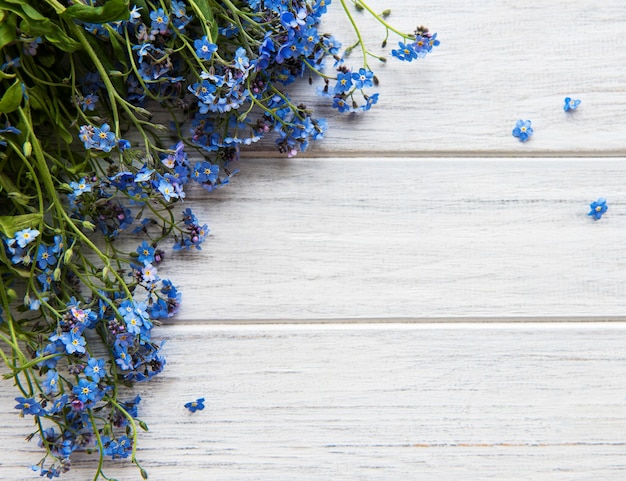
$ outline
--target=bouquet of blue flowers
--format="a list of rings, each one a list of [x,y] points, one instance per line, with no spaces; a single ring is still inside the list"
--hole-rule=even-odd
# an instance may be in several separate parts
[[[334,36],[320,31],[320,22],[331,0],[137,0],[129,4],[127,0],[0,0],[0,226],[0,355],[7,368],[4,378],[17,386],[16,407],[22,416],[32,416],[43,457],[32,469],[51,479],[70,469],[71,454],[78,450],[96,453],[98,460],[94,480],[103,477],[103,458],[130,458],[147,478],[136,457],[138,431],[147,427],[138,417],[139,396],[124,398],[131,384],[148,380],[165,368],[160,342],[153,338],[152,328],[177,312],[182,294],[161,274],[163,261],[174,252],[200,248],[210,230],[190,209],[175,210],[175,204],[184,199],[189,183],[211,191],[229,183],[236,170],[232,165],[243,148],[272,135],[279,151],[291,157],[325,134],[328,124],[290,96],[288,86],[303,76],[322,78],[320,91],[339,112],[367,111],[378,101],[377,80],[367,61],[385,59],[368,51],[348,4],[377,18],[387,35],[399,35],[398,47],[390,55],[406,62],[425,56],[440,42],[422,26],[412,33],[399,32],[386,21],[389,11],[377,13],[361,0],[338,0],[356,31],[358,42],[344,49]],[[353,70],[345,65],[345,56],[356,48],[362,51],[363,67]]]

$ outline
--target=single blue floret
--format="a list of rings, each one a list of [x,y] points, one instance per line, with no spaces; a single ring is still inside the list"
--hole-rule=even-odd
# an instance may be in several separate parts
[[[590,206],[591,211],[587,214],[595,220],[599,220],[602,216],[608,209],[607,202],[605,198],[599,198],[598,200],[591,203]]]
[[[576,110],[579,105],[580,105],[581,101],[581,100],[577,99],[573,99],[567,96],[564,100],[564,106],[563,108],[565,112],[569,111]]]
[[[156,30],[163,34],[167,31],[167,25],[169,21],[169,17],[167,16],[162,8],[158,8],[157,10],[150,13],[150,17],[152,21],[151,26],[152,30]]]
[[[198,410],[203,410],[205,406],[204,405],[205,398],[199,398],[195,401],[189,402],[184,405],[184,407],[188,409],[189,411],[193,413],[197,411]]]
[[[202,39],[196,40],[194,42],[194,48],[196,49],[196,53],[200,59],[206,60],[210,60],[214,52],[217,51],[218,47],[216,44],[209,42],[207,37],[203,35]]]
[[[16,397],[15,399],[18,403],[14,408],[21,410],[21,415],[27,414],[36,415],[40,414],[44,411],[41,405],[33,398]]]
[[[361,89],[368,87],[373,87],[373,72],[364,68],[360,68],[358,72],[352,73],[352,79],[356,88]]]
[[[14,238],[15,242],[17,242],[18,246],[23,248],[31,242],[35,240],[35,239],[40,233],[39,231],[31,228],[26,228],[26,229],[16,232]]]
[[[519,138],[520,141],[524,142],[528,140],[532,136],[534,132],[531,126],[531,120],[518,120],[515,127],[512,132],[512,136]]]

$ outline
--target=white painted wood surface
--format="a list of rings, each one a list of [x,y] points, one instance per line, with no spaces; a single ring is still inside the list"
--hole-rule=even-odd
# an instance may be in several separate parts
[[[625,316],[624,286],[626,231],[626,163],[621,159],[448,159],[360,159],[262,160],[241,162],[238,182],[216,194],[195,196],[186,204],[214,229],[205,249],[169,264],[168,273],[185,295],[179,320],[396,318],[596,316]],[[588,217],[589,202],[603,195],[609,199],[609,210],[599,222]]]
[[[370,5],[392,10],[389,21],[407,31],[413,31],[417,25],[425,25],[438,34],[442,44],[424,59],[408,64],[389,58],[385,65],[370,64],[380,79],[380,102],[368,114],[338,117],[328,108],[320,108],[328,103],[307,86],[303,88],[306,104],[329,118],[331,127],[325,140],[313,145],[310,156],[348,156],[373,153],[410,155],[583,156],[623,156],[626,151],[626,125],[623,121],[626,98],[624,86],[626,3],[620,0],[607,0],[600,4],[587,0],[487,0],[477,4],[463,0],[371,0]],[[350,45],[355,37],[335,0],[326,26],[337,36],[345,39],[344,45]],[[364,14],[356,16],[365,26],[365,36],[376,53],[387,55],[397,45],[390,42],[386,49],[379,48],[384,32]],[[530,141],[522,143],[510,135],[517,119],[531,119],[536,132]],[[568,96],[582,99],[579,109],[571,116],[562,111],[563,99]],[[356,56],[345,64],[360,68],[360,60]]]
[[[186,202],[213,231],[203,250],[164,264],[161,275],[172,278],[184,293],[183,309],[175,322],[160,329],[169,363],[162,377],[138,388],[144,400],[141,413],[152,430],[141,436],[140,457],[153,480],[407,480],[619,480],[626,471],[625,323],[547,324],[546,319],[624,320],[624,285],[626,130],[625,122],[626,4],[620,0],[597,3],[582,0],[449,2],[403,0],[390,2],[373,0],[371,5],[394,10],[390,20],[408,30],[422,23],[438,33],[443,44],[425,59],[411,65],[392,61],[379,68],[381,102],[367,115],[337,116],[306,86],[305,101],[332,125],[326,139],[296,160],[255,159],[274,156],[266,143],[242,162],[234,184],[209,197],[193,191]],[[31,427],[15,413],[12,386],[0,384],[0,479],[15,481],[40,479],[27,468],[39,459],[40,449],[22,441]],[[348,44],[353,38],[337,4],[326,25]],[[66,481],[91,479],[94,458],[78,457]],[[516,119],[532,119],[536,135],[524,144],[510,136]],[[586,217],[589,202],[603,195],[609,199],[609,212],[597,223]],[[110,461],[108,472],[123,481],[140,479],[134,468]],[[203,395],[208,409],[191,416],[181,405]],[[565,95],[583,99],[578,111],[569,116],[561,110]],[[456,320],[517,320],[519,316],[534,323],[457,324]],[[383,33],[363,16],[365,36],[376,45]],[[220,325],[216,322],[291,322],[291,325]],[[393,321],[453,321],[447,324],[389,324]]]
[[[142,415],[152,430],[141,435],[140,459],[153,481],[256,480],[278,481],[363,480],[508,480],[578,480],[611,481],[623,479],[626,466],[626,388],[626,351],[624,347],[625,323],[606,325],[491,325],[477,324],[419,325],[183,326],[163,328],[169,365],[158,381],[138,387],[143,399]],[[0,476],[5,480],[24,481],[34,478],[23,465],[37,457],[37,448],[20,441],[29,432],[26,423],[15,414],[3,417],[4,428],[0,431]],[[109,461],[106,472],[124,481],[141,479],[131,466]],[[66,480],[85,481],[95,460],[80,456]],[[206,409],[190,415],[182,404],[201,396],[206,397]],[[0,397],[3,406],[11,403],[11,396],[4,389]]]

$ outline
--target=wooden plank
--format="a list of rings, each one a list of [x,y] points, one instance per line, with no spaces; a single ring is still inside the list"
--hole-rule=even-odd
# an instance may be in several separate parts
[[[185,205],[213,230],[202,251],[169,256],[159,273],[177,284],[185,296],[178,320],[222,320],[370,318],[434,318],[584,316],[624,316],[624,272],[626,261],[622,254],[626,239],[626,199],[623,192],[626,165],[622,159],[358,159],[330,159],[241,161],[241,173],[229,187],[206,196],[201,189],[191,191]],[[588,217],[589,203],[602,195],[609,200],[609,212],[598,222]]]
[[[337,115],[316,92],[317,82],[312,89],[305,80],[300,89],[292,90],[292,97],[314,109],[318,116],[329,119],[330,129],[325,140],[314,144],[311,151],[314,156],[356,156],[375,152],[387,155],[491,155],[586,156],[623,155],[626,150],[626,124],[619,121],[623,113],[622,97],[626,59],[626,44],[623,40],[626,6],[622,0],[609,0],[602,3],[602,8],[585,0],[563,0],[520,2],[492,0],[481,3],[480,8],[463,0],[438,1],[434,0],[371,0],[370,4],[380,11],[389,7],[393,14],[387,19],[405,31],[411,31],[419,24],[426,25],[441,38],[441,45],[425,58],[409,64],[390,58],[385,65],[371,64],[380,79],[380,102],[367,114]],[[334,1],[322,27],[350,45],[355,38],[338,1]],[[375,53],[387,55],[397,44],[390,42],[386,49],[378,48],[385,32],[363,14],[357,14],[364,36]],[[521,143],[510,134],[517,119],[531,119],[536,133],[529,142]],[[567,95],[583,100],[579,110],[570,115],[562,111],[563,100]],[[357,55],[346,64],[358,70],[362,63]],[[330,64],[326,73],[334,74]],[[271,143],[262,148],[273,150]]]
[[[602,325],[559,324],[527,325],[514,324],[263,326],[168,326],[160,329],[169,363],[159,380],[138,386],[143,399],[141,414],[152,430],[141,435],[140,459],[153,481],[168,480],[183,475],[185,480],[285,480],[356,479],[485,480],[617,480],[626,476],[624,380],[626,376],[625,323]],[[4,387],[0,393],[0,471],[4,480],[23,481],[36,478],[26,467],[37,459],[37,447],[19,441],[29,432],[28,423],[13,412],[13,393]],[[78,459],[65,480],[89,480],[96,461],[86,455]],[[121,480],[140,479],[132,468],[108,461],[107,472]],[[207,409],[190,415],[182,404],[202,395],[207,401]]]

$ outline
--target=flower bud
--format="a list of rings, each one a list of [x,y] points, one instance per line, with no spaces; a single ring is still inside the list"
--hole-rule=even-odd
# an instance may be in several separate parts
[[[11,288],[8,288],[6,292],[8,297],[11,302],[15,301],[17,298],[17,294],[15,290]]]
[[[30,157],[32,153],[32,146],[31,142],[27,141],[23,144],[23,152],[25,157]]]
[[[54,280],[58,282],[60,280],[62,271],[60,271],[62,270],[58,267],[54,269],[53,276]]]
[[[91,222],[87,221],[83,221],[82,224],[83,228],[88,229],[86,230],[94,231],[96,226]]]
[[[72,248],[68,248],[64,254],[64,262],[66,263],[70,263],[71,260],[73,255],[73,250]]]

